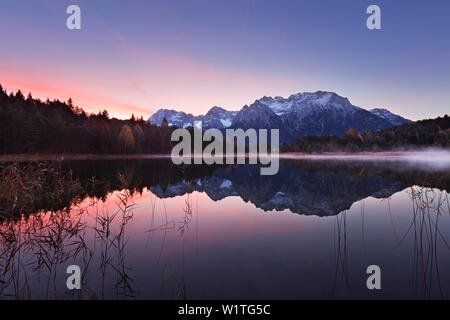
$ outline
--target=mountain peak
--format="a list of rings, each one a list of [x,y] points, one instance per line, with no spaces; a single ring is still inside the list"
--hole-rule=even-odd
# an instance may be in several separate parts
[[[211,115],[220,114],[228,111],[224,109],[224,108],[216,106],[213,106],[206,114],[206,116]]]
[[[288,99],[299,101],[303,101],[308,102],[315,105],[325,105],[329,103],[339,104],[346,105],[351,105],[350,101],[345,97],[343,97],[334,92],[326,91],[317,91],[315,92],[307,92],[299,93],[291,95]]]

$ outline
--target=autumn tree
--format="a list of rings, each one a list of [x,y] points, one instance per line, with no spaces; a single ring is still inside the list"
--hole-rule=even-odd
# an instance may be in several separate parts
[[[134,151],[135,143],[135,139],[132,130],[129,125],[123,125],[118,138],[120,146],[121,146],[121,151],[124,153],[128,153]]]

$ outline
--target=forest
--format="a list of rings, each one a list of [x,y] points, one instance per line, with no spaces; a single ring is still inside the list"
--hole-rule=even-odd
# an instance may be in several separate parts
[[[71,99],[66,102],[35,99],[30,94],[25,98],[20,90],[15,93],[7,94],[0,84],[0,154],[40,153],[101,154],[170,153],[171,147],[170,137],[172,128],[165,126],[160,127],[151,125],[142,118],[136,119],[133,114],[129,120],[122,120],[111,118],[106,110],[97,114],[88,114],[80,107],[74,106]]]
[[[450,147],[449,139],[450,137],[450,117],[447,115],[434,119],[422,120],[393,127],[376,132],[368,130],[362,133],[358,132],[355,128],[350,128],[344,136],[308,136],[294,140],[291,145],[283,144],[280,149],[281,152],[315,153],[332,152],[367,152],[390,151],[412,151],[430,147],[445,148]]]

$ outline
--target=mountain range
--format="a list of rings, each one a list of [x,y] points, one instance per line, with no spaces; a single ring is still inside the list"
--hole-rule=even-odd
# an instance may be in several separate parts
[[[335,215],[351,207],[353,203],[370,196],[377,198],[387,198],[409,186],[405,183],[390,180],[377,175],[370,177],[364,175],[350,178],[341,172],[335,173],[322,171],[310,172],[299,170],[290,165],[282,166],[278,174],[273,176],[260,176],[257,166],[246,165],[238,167],[231,171],[219,170],[208,176],[200,178],[196,181],[188,181],[184,180],[167,186],[154,186],[149,188],[157,197],[162,199],[175,197],[196,191],[206,193],[210,199],[217,201],[229,197],[240,197],[243,201],[252,203],[258,208],[268,211],[281,211],[287,209],[294,213],[305,215],[328,216]]]
[[[294,94],[287,98],[279,97],[264,97],[249,105],[245,105],[240,111],[228,111],[220,107],[214,106],[204,115],[195,116],[185,112],[166,109],[160,109],[147,120],[152,124],[159,125],[166,119],[169,125],[186,128],[193,125],[194,121],[202,121],[203,130],[214,128],[224,130],[228,128],[234,129],[241,128],[245,130],[250,128],[259,129],[280,129],[280,141],[290,143],[295,139],[305,136],[343,135],[352,127],[362,132],[368,130],[377,131],[394,126],[406,123],[411,121],[384,109],[378,108],[367,110],[353,105],[348,99],[333,92],[319,91]]]

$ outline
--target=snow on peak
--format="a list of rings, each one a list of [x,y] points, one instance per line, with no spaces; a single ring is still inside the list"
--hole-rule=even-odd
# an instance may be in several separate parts
[[[280,97],[278,96],[274,98],[270,97],[264,97],[256,101],[256,102],[264,105],[270,108],[273,112],[279,116],[281,116],[291,111],[293,107],[300,109],[308,109],[326,106],[329,107],[340,110],[346,109],[353,110],[354,106],[350,102],[347,98],[340,96],[333,92],[321,91],[315,92],[307,92],[294,94],[286,98]],[[353,108],[347,108],[352,106]]]
[[[225,128],[227,128],[231,126],[232,122],[232,120],[230,119],[220,119],[220,121]]]
[[[399,125],[410,122],[410,120],[404,118],[396,114],[395,114],[384,108],[376,108],[369,110],[371,113],[379,117],[387,120],[393,124],[395,125]]]

